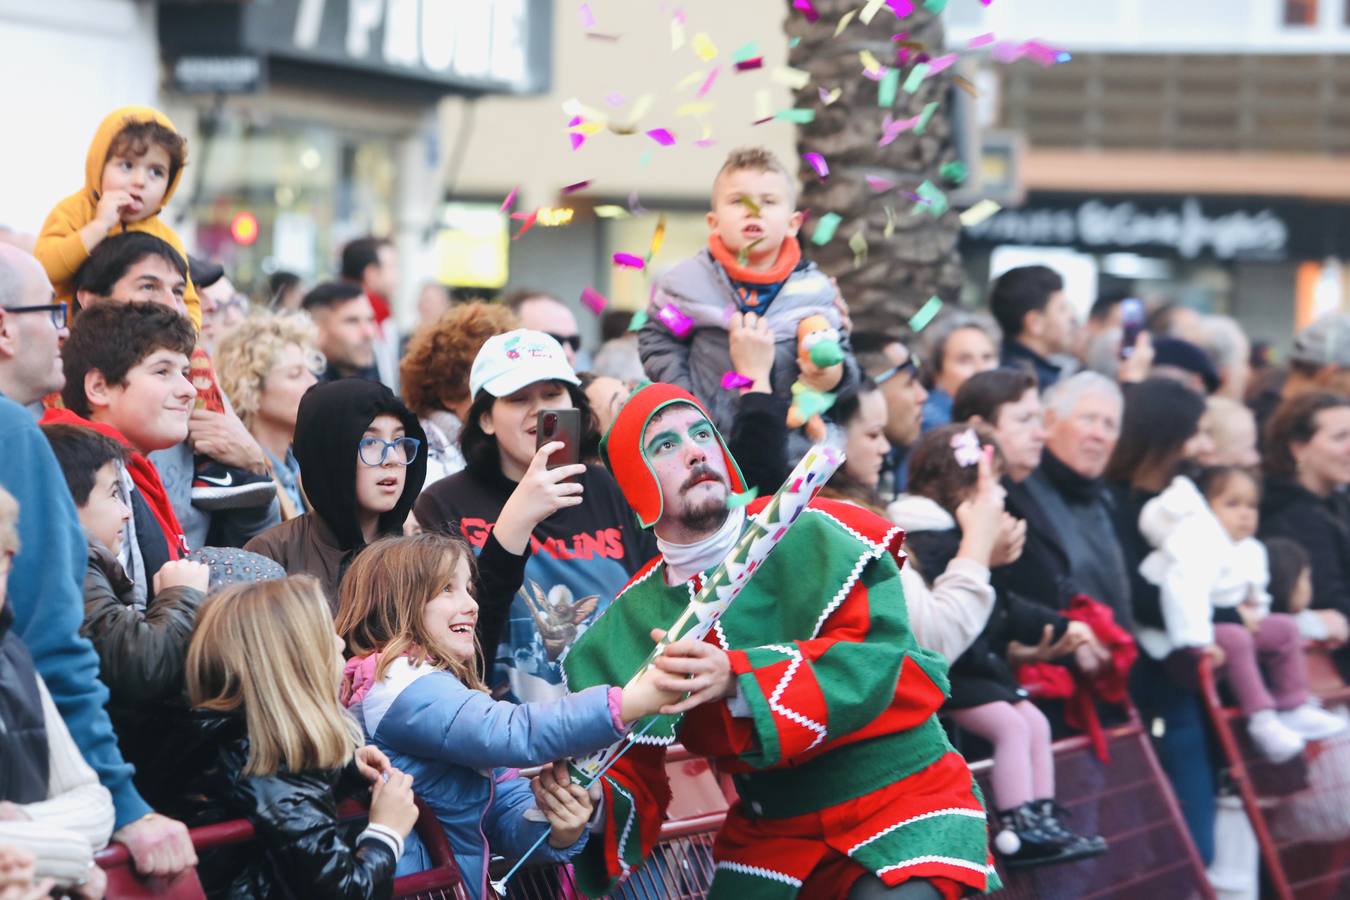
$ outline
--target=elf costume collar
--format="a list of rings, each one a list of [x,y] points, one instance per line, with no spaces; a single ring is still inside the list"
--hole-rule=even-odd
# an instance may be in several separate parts
[[[663,498],[657,477],[643,450],[642,439],[648,423],[657,413],[674,404],[686,403],[696,408],[708,420],[724,458],[733,493],[745,493],[746,486],[738,466],[704,406],[690,393],[675,385],[659,383],[646,386],[634,393],[624,405],[602,441],[600,449],[602,458],[616,480],[626,499],[635,512],[641,528],[652,528],[663,514]]]

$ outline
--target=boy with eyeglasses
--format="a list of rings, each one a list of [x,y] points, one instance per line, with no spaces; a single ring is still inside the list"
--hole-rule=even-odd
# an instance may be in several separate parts
[[[384,385],[356,377],[315,385],[300,400],[292,446],[312,510],[268,530],[249,541],[243,548],[274,560],[290,574],[307,573],[318,578],[333,609],[337,609],[339,583],[352,559],[370,543],[381,537],[400,534],[426,479],[426,436],[416,416]]]

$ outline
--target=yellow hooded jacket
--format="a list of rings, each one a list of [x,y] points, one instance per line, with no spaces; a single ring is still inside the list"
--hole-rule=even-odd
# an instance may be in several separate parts
[[[142,106],[126,106],[113,111],[101,123],[89,148],[86,159],[85,187],[62,200],[46,218],[33,253],[44,267],[60,300],[73,301],[73,278],[76,271],[89,256],[78,231],[94,219],[100,194],[102,175],[110,147],[116,135],[129,125],[151,121],[176,131],[168,117],[153,108]],[[130,230],[149,233],[167,242],[187,261],[187,255],[179,236],[158,217],[161,210],[141,221],[117,224],[108,235]],[[188,313],[195,327],[200,328],[200,301],[189,276],[184,298]],[[166,190],[163,203],[167,206],[181,178],[184,165],[179,168]]]

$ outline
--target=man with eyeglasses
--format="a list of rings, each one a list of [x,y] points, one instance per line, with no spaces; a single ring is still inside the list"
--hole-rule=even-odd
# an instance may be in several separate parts
[[[881,486],[898,495],[904,490],[904,459],[909,447],[920,435],[922,410],[928,394],[921,381],[917,361],[904,343],[892,337],[874,333],[855,333],[852,337],[853,349],[862,372],[877,384],[887,404],[887,418],[884,433],[892,448],[882,473]]]
[[[577,321],[571,309],[554,297],[542,291],[522,290],[508,297],[506,303],[520,321],[521,327],[548,334],[561,344],[568,363],[575,369],[577,365],[577,355],[581,348],[581,339]]]
[[[124,762],[104,706],[109,694],[98,678],[99,659],[89,644],[78,636],[83,619],[83,581],[87,560],[86,544],[70,494],[54,455],[27,407],[66,383],[57,346],[66,333],[66,305],[53,303],[54,291],[42,267],[32,255],[0,242],[0,410],[0,483],[20,504],[19,532],[21,548],[14,558],[8,582],[7,608],[13,612],[13,629],[27,647],[79,749],[112,796],[116,812],[113,839],[128,845],[139,872],[168,876],[195,864],[196,858],[185,825],[155,813],[133,787],[131,766]]]

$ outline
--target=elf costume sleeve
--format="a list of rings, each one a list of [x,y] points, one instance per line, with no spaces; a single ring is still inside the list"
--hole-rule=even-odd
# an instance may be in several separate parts
[[[753,741],[738,757],[752,768],[769,768],[838,742],[919,725],[942,703],[946,683],[940,665],[933,667],[931,654],[908,652],[917,649],[908,631],[897,569],[873,562],[827,619],[816,638],[731,651],[729,655],[740,693],[753,715]]]
[[[626,752],[601,779],[603,808],[601,827],[590,839],[585,848],[573,861],[579,887],[589,897],[607,896],[622,878],[649,856],[658,840],[671,794],[665,770],[665,746],[638,745]]]

